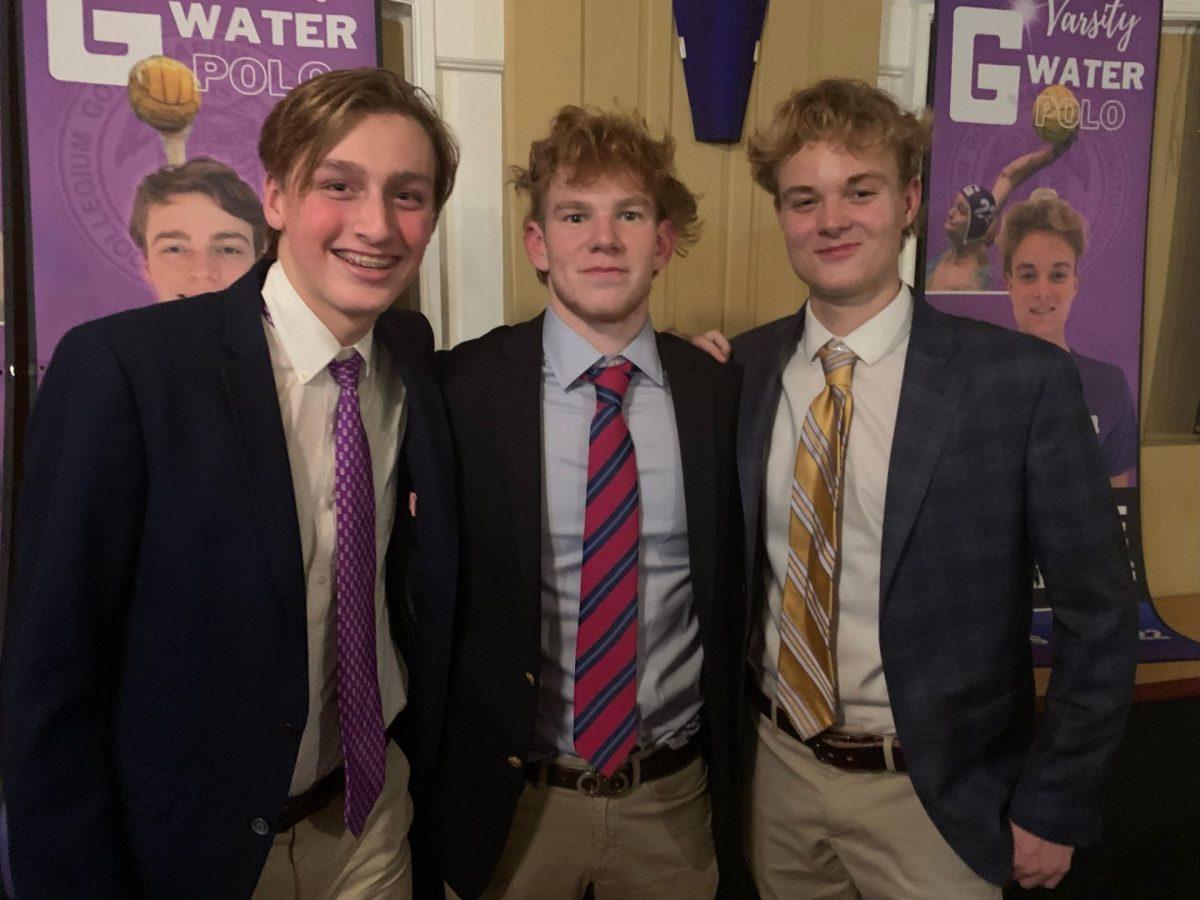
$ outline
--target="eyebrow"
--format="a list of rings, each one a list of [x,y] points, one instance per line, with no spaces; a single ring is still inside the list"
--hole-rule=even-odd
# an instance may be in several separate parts
[[[210,240],[214,241],[229,240],[238,240],[249,245],[250,241],[245,235],[239,232],[220,232],[211,236]]]
[[[637,195],[633,195],[616,200],[614,205],[620,209],[635,207],[640,207],[648,209],[653,207],[653,201],[648,198]],[[582,199],[567,199],[559,201],[552,207],[551,212],[556,212],[568,209],[592,208],[593,204],[589,201]]]
[[[173,230],[158,233],[152,237],[151,244],[164,240],[191,240],[190,234],[181,230]]]
[[[365,170],[361,165],[348,161],[328,158],[323,160],[316,168],[315,172],[328,171],[350,175],[365,175]]]
[[[325,159],[317,167],[314,173],[328,172],[363,178],[367,176],[366,168],[349,160]],[[434,181],[430,176],[420,172],[406,169],[390,174],[386,180],[390,183],[406,183],[419,182],[432,185]]]
[[[853,186],[865,181],[874,179],[883,181],[887,181],[887,174],[873,171],[867,171],[853,175],[846,179],[846,186]],[[781,196],[785,198],[795,194],[802,194],[817,193],[817,189],[811,186],[802,184],[800,185],[794,185],[786,189]]]
[[[173,230],[159,233],[153,236],[150,242],[152,245],[165,240],[177,240],[192,241],[190,233],[180,230]],[[215,241],[224,240],[239,240],[250,246],[250,240],[240,232],[229,231],[214,234],[210,239]]]

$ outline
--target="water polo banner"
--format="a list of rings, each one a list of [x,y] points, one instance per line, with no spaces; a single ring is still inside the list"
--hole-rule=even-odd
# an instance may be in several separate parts
[[[1075,360],[1125,530],[1141,595],[1142,661],[1200,658],[1200,645],[1168,627],[1154,610],[1144,581],[1138,494],[1138,409],[1145,244],[1151,140],[1162,2],[1152,0],[939,0],[936,9],[936,53],[933,76],[934,138],[927,181],[928,215],[922,266],[925,295],[938,309],[1018,329],[1064,347]],[[1050,611],[1036,608],[1032,638],[1037,665],[1048,665],[1052,657]]]
[[[268,111],[291,86],[327,70],[378,64],[377,7],[373,0],[241,0],[237,4],[156,0],[25,0],[22,4],[34,308],[37,362],[40,375],[63,333],[80,322],[187,292],[183,258],[208,253],[220,278],[248,267],[259,248],[246,246],[251,227],[250,194],[260,194],[264,177],[255,151],[259,129]],[[161,233],[182,235],[187,241],[159,242],[158,279],[152,279],[145,252],[129,235],[134,198],[141,181],[159,169],[204,156],[217,164],[199,166],[190,185],[193,203],[158,204],[151,208],[175,218],[161,223]]]

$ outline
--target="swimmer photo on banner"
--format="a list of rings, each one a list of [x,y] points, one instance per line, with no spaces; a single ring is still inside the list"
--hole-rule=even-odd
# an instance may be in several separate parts
[[[1142,592],[1140,659],[1147,661],[1200,658],[1200,643],[1172,630],[1155,611],[1146,586],[1141,543],[1138,478],[1140,358],[1150,153],[1162,4],[1159,0],[938,0],[935,13],[936,50],[932,74],[933,141],[926,187],[928,217],[917,276],[929,301],[939,309],[1021,331],[1061,347],[1075,362],[1129,546],[1135,578]],[[1049,665],[1053,654],[1050,610],[1035,607],[1031,637],[1036,665]]]
[[[217,3],[168,0],[23,0],[19,8],[24,49],[24,115],[32,256],[32,318],[39,378],[63,333],[79,323],[130,308],[222,289],[246,272],[267,246],[267,228],[260,201],[263,178],[255,141],[268,110],[293,86],[323,71],[379,64],[377,9],[374,0],[293,0],[285,4],[257,0]]]

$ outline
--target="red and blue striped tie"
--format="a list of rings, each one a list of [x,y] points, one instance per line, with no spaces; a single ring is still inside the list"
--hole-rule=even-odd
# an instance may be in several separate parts
[[[621,406],[635,369],[631,362],[616,365],[592,368],[582,377],[596,386],[596,406],[590,429],[587,490],[574,689],[574,742],[576,753],[606,777],[611,777],[632,751],[638,726],[636,673],[637,661],[638,563],[640,524],[639,492],[634,447]]]

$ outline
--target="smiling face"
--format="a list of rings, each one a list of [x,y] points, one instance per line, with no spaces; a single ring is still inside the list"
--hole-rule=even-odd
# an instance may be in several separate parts
[[[1050,232],[1034,231],[1025,236],[1012,252],[1011,269],[1005,277],[1018,329],[1066,348],[1065,327],[1073,299],[1078,289],[1077,258],[1072,247],[1064,238]]]
[[[435,227],[434,195],[435,159],[432,143],[422,127],[406,115],[389,113],[368,115],[334,146],[315,169],[312,184],[301,191],[293,172],[285,186],[267,177],[264,205],[268,223],[280,232],[277,255],[293,286],[304,301],[344,346],[355,342],[368,332],[376,319],[417,276],[423,254]]]
[[[652,279],[667,263],[676,245],[675,227],[668,220],[658,221],[654,200],[637,180],[628,176],[603,175],[588,184],[572,184],[560,173],[556,173],[545,196],[541,221],[527,222],[524,239],[527,254],[537,269],[547,273],[551,309],[578,331],[606,331],[616,327],[636,333],[646,319]]]
[[[780,165],[778,172],[779,198],[777,215],[784,234],[789,260],[797,276],[809,286],[813,312],[820,317],[823,310],[853,310],[862,321],[887,305],[899,290],[898,260],[903,240],[903,231],[914,219],[920,203],[920,184],[915,178],[909,185],[900,185],[896,158],[887,148],[879,147],[858,154],[830,141],[809,142]]]
[[[145,235],[146,245],[145,273],[160,302],[225,289],[249,270],[255,260],[253,228],[251,224],[225,211],[210,197],[201,193],[186,193],[170,197],[166,203],[154,203],[146,209]]]

